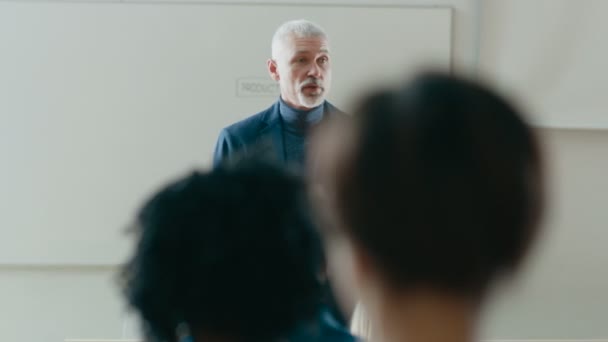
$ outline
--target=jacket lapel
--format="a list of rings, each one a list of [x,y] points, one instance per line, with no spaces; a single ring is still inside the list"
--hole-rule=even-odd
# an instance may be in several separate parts
[[[262,120],[263,124],[259,132],[257,142],[264,153],[270,153],[276,156],[277,160],[284,163],[286,162],[284,139],[281,119],[279,111],[278,101],[266,111],[266,112]]]
[[[284,143],[284,136],[282,120],[280,116],[279,107],[279,103],[277,100],[271,107],[266,110],[262,119],[262,124],[259,131],[257,141],[258,148],[260,148],[260,152],[276,157],[278,161],[285,163],[287,162]],[[323,121],[333,116],[345,115],[344,113],[325,100],[324,105],[324,114]]]
[[[324,116],[323,118],[324,120],[335,116],[339,116],[346,115],[346,114],[327,101],[325,101],[324,106]]]

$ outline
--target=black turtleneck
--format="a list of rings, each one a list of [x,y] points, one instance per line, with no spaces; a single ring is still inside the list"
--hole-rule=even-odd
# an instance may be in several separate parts
[[[307,110],[299,110],[290,106],[279,97],[279,110],[282,121],[284,136],[285,154],[287,165],[292,165],[302,172],[306,158],[306,153],[308,141],[307,134],[311,128],[320,123],[324,115],[324,107],[325,102],[318,106]],[[347,323],[338,308],[338,306],[330,287],[329,283],[326,283],[326,304],[329,310],[326,314],[331,318],[332,317],[337,320],[334,324],[341,327]],[[341,341],[355,341],[347,332],[344,336],[349,336]]]
[[[284,132],[284,137],[285,155],[287,164],[294,164],[301,169],[304,166],[307,141],[306,137],[310,127],[322,121],[324,108],[323,104],[308,110],[302,110],[296,109],[290,106],[279,97],[279,110],[282,121]]]

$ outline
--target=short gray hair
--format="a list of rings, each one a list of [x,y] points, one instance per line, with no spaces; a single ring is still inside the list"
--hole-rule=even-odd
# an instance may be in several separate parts
[[[280,43],[285,40],[288,36],[293,35],[299,38],[319,37],[327,39],[327,35],[323,29],[317,24],[307,20],[301,19],[297,20],[294,20],[283,23],[275,32],[272,39],[271,50],[272,58],[276,58],[275,54]]]

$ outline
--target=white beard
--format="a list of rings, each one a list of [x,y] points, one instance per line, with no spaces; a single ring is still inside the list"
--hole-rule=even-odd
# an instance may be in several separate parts
[[[297,94],[299,102],[305,106],[309,108],[313,108],[318,106],[322,104],[324,100],[323,92],[320,92],[319,94],[308,96],[301,92],[298,92]]]

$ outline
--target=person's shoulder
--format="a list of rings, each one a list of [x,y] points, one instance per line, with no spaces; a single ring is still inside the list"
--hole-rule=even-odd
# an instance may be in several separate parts
[[[347,331],[340,329],[339,329],[334,328],[334,329],[325,331],[322,338],[323,341],[332,342],[356,342],[360,341],[359,339],[351,334]]]
[[[244,137],[251,136],[255,135],[258,131],[266,125],[266,122],[270,117],[272,113],[275,109],[275,103],[269,107],[246,118],[236,122],[224,128],[223,131],[227,134],[233,136],[237,136]]]
[[[342,117],[346,117],[349,115],[345,113],[345,112],[338,108],[330,102],[326,101],[326,110],[333,116]]]
[[[333,342],[352,342],[359,341],[356,337],[352,335],[348,329],[340,324],[330,312],[330,311],[324,308],[321,312],[320,319],[322,329],[321,338],[322,341]]]

